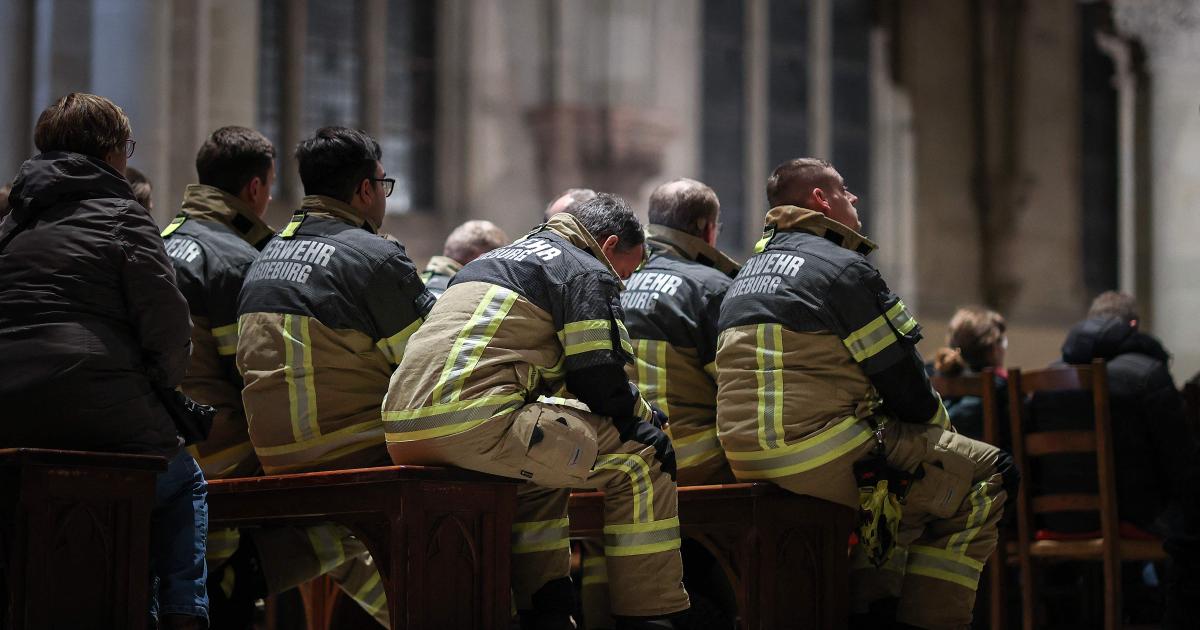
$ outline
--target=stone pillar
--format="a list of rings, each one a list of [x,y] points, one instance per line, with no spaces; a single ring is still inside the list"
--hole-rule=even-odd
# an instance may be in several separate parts
[[[170,108],[170,145],[167,149],[168,157],[168,178],[164,181],[154,180],[156,214],[166,219],[176,213],[187,185],[196,181],[195,154],[209,132],[210,99],[215,87],[222,91],[228,89],[219,75],[214,82],[210,80],[209,52],[212,35],[209,0],[174,2],[171,17],[171,42],[169,98]]]
[[[1197,315],[1200,311],[1200,249],[1200,145],[1200,121],[1195,88],[1200,82],[1200,6],[1191,0],[1114,0],[1114,20],[1120,32],[1141,42],[1146,52],[1147,71],[1149,140],[1150,214],[1151,246],[1147,253],[1151,261],[1150,291],[1138,295],[1151,331],[1160,337],[1175,357],[1173,371],[1178,380],[1189,378],[1200,369],[1200,330],[1197,326]]]
[[[219,127],[229,125],[255,126],[260,64],[260,3],[241,0],[209,0],[210,44],[208,51],[209,85],[220,86],[208,95],[208,128],[206,134]]]
[[[32,0],[15,0],[8,2],[0,3],[0,58],[5,59],[6,63],[0,63],[0,129],[7,130],[6,141],[0,145],[0,186],[10,182],[22,162],[33,153],[32,132],[35,116],[32,106],[33,85],[34,21],[35,8]]]

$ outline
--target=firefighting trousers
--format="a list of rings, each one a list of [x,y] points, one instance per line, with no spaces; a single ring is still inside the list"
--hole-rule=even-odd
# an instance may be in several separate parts
[[[852,554],[851,599],[855,613],[865,613],[872,602],[887,598],[898,598],[897,621],[932,630],[969,628],[979,577],[997,542],[997,528],[1008,492],[1015,492],[1016,474],[1008,454],[992,446],[931,425],[892,423],[885,432],[888,464],[894,468],[919,474],[905,498],[894,553],[880,569],[866,560],[859,545]]]
[[[306,527],[282,527],[243,530],[243,535],[251,535],[258,551],[269,594],[279,593],[326,574],[348,595],[385,627],[390,627],[386,591],[371,557],[362,542],[345,527],[333,523]]]
[[[683,586],[676,488],[669,475],[662,471],[653,447],[634,438],[625,439],[611,419],[572,407],[538,402],[493,419],[462,433],[429,439],[388,443],[395,463],[453,466],[530,481],[518,491],[516,516],[512,533],[513,590],[518,610],[531,610],[533,594],[549,581],[569,576],[570,556],[567,507],[570,488],[592,488],[605,491],[604,546],[614,614],[625,616],[658,616],[685,610],[690,604]]]

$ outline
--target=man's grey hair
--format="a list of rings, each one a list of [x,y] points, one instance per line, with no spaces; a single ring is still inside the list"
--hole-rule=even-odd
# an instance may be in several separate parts
[[[624,199],[616,195],[600,193],[594,197],[565,212],[574,216],[591,234],[598,243],[603,243],[609,236],[616,235],[618,239],[618,250],[624,251],[644,244],[645,237],[640,221]]]
[[[444,244],[443,255],[465,265],[481,255],[508,243],[510,239],[503,230],[488,220],[470,220],[455,228],[449,235]]]
[[[1088,318],[1115,318],[1125,322],[1129,322],[1140,319],[1138,313],[1138,307],[1136,299],[1131,294],[1115,291],[1108,291],[1101,294],[1094,299],[1089,309]]]
[[[547,221],[555,214],[575,208],[582,203],[597,196],[596,192],[590,189],[584,188],[572,188],[567,190],[555,198],[547,205],[544,216]]]
[[[715,222],[720,209],[718,197],[712,188],[698,181],[686,178],[679,178],[658,186],[650,196],[648,215],[650,223],[680,230],[695,236],[702,236],[705,228],[711,223]]]

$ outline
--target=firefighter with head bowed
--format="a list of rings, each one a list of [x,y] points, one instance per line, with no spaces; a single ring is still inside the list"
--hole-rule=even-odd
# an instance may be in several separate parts
[[[788,490],[861,509],[860,544],[855,547],[851,588],[855,627],[968,628],[980,572],[997,542],[997,525],[1007,496],[1014,493],[1017,475],[1009,456],[995,447],[959,436],[952,430],[940,398],[930,385],[915,345],[921,337],[919,324],[866,258],[876,246],[861,235],[855,196],[829,162],[807,158],[782,163],[769,179],[765,234],[727,292],[719,319],[717,411],[720,439],[738,480],[769,480]]]
[[[623,371],[633,357],[620,303],[621,278],[628,277],[643,261],[644,235],[636,217],[621,198],[603,194],[557,216],[516,242],[483,255],[460,270],[414,337],[392,380],[384,406],[384,425],[394,463],[450,465],[529,481],[520,491],[512,539],[514,593],[523,628],[572,628],[567,503],[570,488],[596,488],[605,491],[604,542],[612,588],[612,609],[621,628],[671,628],[671,616],[688,608],[688,597],[683,587],[673,449],[660,427],[665,416],[645,401]],[[591,410],[539,401],[537,397],[563,387]]]
[[[492,222],[484,220],[470,220],[460,225],[451,232],[445,241],[442,255],[431,257],[422,275],[426,288],[436,297],[440,297],[453,277],[465,264],[485,253],[510,242],[507,234]]]
[[[239,331],[236,361],[246,384],[242,394],[254,449],[267,474],[378,466],[389,464],[380,409],[393,368],[401,361],[407,342],[434,302],[401,244],[377,235],[394,181],[382,170],[380,145],[364,131],[329,126],[298,145],[296,155],[306,196],[286,227],[268,243],[249,270],[239,300]],[[263,569],[266,575],[315,576],[327,572],[379,621],[386,623],[388,613],[383,588],[362,544],[342,527],[330,526],[257,537],[256,542],[264,562],[272,558],[287,559],[293,571]],[[278,579],[267,586],[272,593],[291,585]]]

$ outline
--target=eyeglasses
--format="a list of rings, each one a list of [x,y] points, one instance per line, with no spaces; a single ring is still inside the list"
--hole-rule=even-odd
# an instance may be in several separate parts
[[[394,178],[379,178],[371,177],[370,179],[373,181],[381,182],[384,190],[384,196],[389,198],[394,189],[396,181]]]
[[[131,158],[134,154],[136,146],[136,141],[132,139],[127,139],[125,142],[125,153],[127,158]]]

